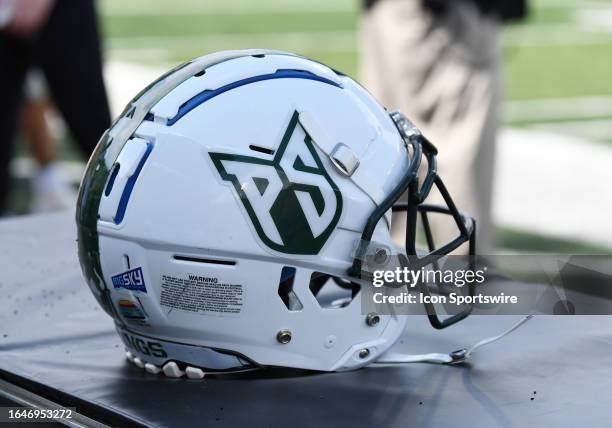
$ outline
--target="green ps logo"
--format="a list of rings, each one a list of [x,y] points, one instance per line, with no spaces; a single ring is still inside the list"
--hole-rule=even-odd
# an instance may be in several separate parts
[[[310,255],[318,254],[336,227],[342,211],[342,196],[338,188],[326,171],[318,155],[311,139],[299,122],[299,114],[295,110],[272,161],[255,157],[223,153],[209,153],[212,160],[222,179],[231,182],[261,241],[271,249],[284,253]]]

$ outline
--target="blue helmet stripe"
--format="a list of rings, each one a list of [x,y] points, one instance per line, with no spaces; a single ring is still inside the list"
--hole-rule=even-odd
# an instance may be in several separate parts
[[[253,83],[267,80],[288,78],[303,79],[316,81],[331,85],[343,89],[342,85],[329,79],[319,76],[308,71],[294,70],[278,70],[274,73],[250,77],[223,86],[213,90],[206,90],[193,97],[182,105],[175,116],[167,120],[167,126],[171,126],[196,107],[217,96],[236,88]]]

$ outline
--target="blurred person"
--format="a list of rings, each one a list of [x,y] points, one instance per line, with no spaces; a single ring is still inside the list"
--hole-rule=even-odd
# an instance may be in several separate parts
[[[110,124],[110,114],[102,74],[102,63],[97,20],[94,0],[0,0],[0,92],[3,96],[3,101],[0,105],[0,214],[4,211],[9,185],[8,165],[13,151],[14,141],[23,94],[24,79],[31,66],[38,66],[44,74],[52,98],[85,158],[89,157],[101,135]]]
[[[32,193],[31,208],[32,212],[47,212],[70,208],[76,203],[76,193],[64,175],[56,160],[56,151],[57,141],[50,128],[48,121],[48,115],[54,112],[49,100],[44,77],[38,69],[33,69],[28,72],[25,85],[25,98],[21,113],[21,131],[27,141],[31,153],[37,164],[37,168],[31,179],[31,189]]]
[[[494,238],[491,209],[496,133],[499,127],[502,96],[501,53],[499,39],[500,25],[503,21],[519,19],[526,15],[526,0],[365,0],[362,24],[362,51],[361,76],[364,84],[382,104],[391,110],[399,109],[410,118],[434,144],[441,148],[444,155],[438,158],[438,169],[445,178],[445,183],[459,208],[475,217],[477,222],[478,254],[489,254],[493,248]],[[459,234],[456,226],[447,222],[443,224],[433,217],[431,220],[437,244],[447,242]],[[441,196],[437,193],[437,202],[441,202]]]

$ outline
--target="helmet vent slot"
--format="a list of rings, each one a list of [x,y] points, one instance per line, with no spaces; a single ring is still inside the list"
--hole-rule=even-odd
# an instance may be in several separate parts
[[[296,268],[286,266],[282,268],[279,284],[278,293],[285,306],[291,311],[298,311],[303,309],[303,305],[293,289],[296,271]]]
[[[275,151],[275,150],[268,148],[263,147],[254,145],[249,145],[249,148],[254,151],[270,155],[273,155]]]
[[[108,180],[106,188],[104,194],[108,197],[112,191],[114,184],[120,169],[120,164],[116,162],[111,173]]]
[[[356,297],[360,290],[360,285],[332,275],[320,272],[313,272],[310,280],[309,289],[322,309],[339,309],[347,307]]]
[[[232,260],[210,259],[190,256],[174,255],[173,259],[178,261],[203,264],[225,265],[229,265],[231,266],[236,265],[236,262]]]

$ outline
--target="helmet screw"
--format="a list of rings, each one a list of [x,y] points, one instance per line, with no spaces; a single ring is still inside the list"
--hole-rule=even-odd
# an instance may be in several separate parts
[[[276,338],[279,343],[283,344],[287,344],[291,341],[292,337],[291,331],[287,330],[282,330],[277,333]]]
[[[377,248],[375,251],[374,257],[374,261],[378,264],[382,264],[386,262],[388,257],[388,255],[386,249],[382,248]]]
[[[370,355],[370,351],[366,348],[359,351],[359,355],[358,353],[360,359],[364,359],[368,357]]]
[[[371,327],[377,325],[380,321],[380,317],[378,314],[371,312],[373,313],[369,313],[366,317],[366,324]]]

